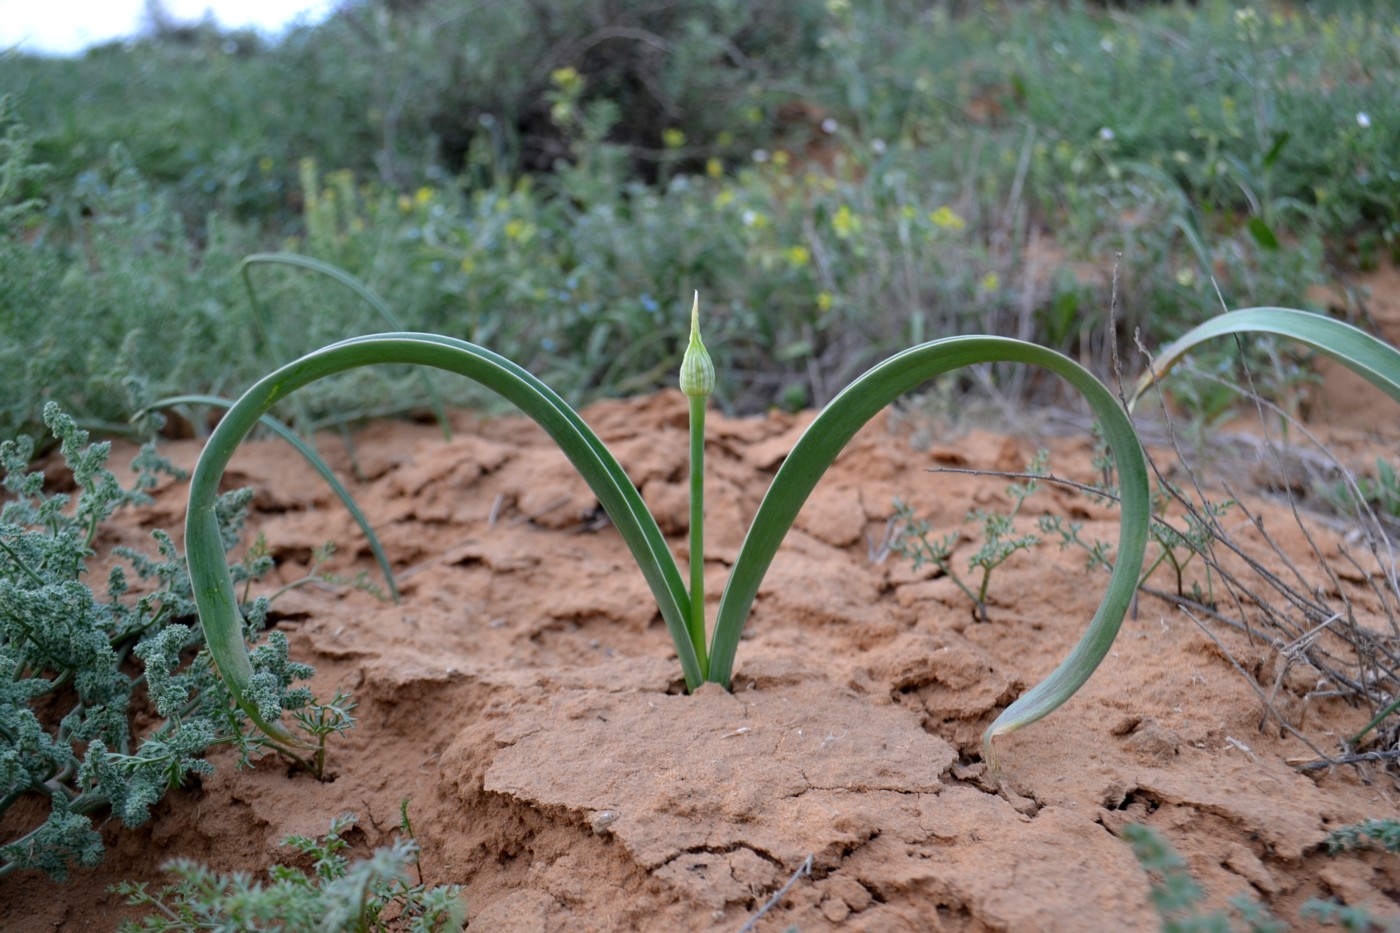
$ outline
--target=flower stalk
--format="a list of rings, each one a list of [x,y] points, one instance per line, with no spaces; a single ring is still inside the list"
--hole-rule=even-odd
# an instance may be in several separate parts
[[[682,362],[679,387],[689,400],[690,459],[690,518],[689,522],[690,610],[687,627],[703,675],[708,677],[704,588],[704,555],[703,532],[704,505],[704,427],[707,399],[713,390],[715,379],[713,363],[701,340],[698,322],[698,291],[692,307],[690,340]]]

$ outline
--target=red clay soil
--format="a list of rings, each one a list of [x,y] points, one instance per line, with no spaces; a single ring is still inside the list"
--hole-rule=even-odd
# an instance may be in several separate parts
[[[712,686],[686,697],[668,636],[642,577],[586,487],[539,431],[522,419],[461,417],[449,443],[432,426],[377,422],[355,438],[362,479],[353,489],[394,559],[405,594],[400,606],[347,586],[310,585],[276,601],[273,617],[299,659],[316,665],[318,695],[348,689],[359,702],[357,727],[331,748],[333,780],[323,784],[268,755],[243,771],[221,753],[216,774],[167,796],[146,828],[105,827],[107,860],[60,885],[32,873],[0,880],[0,928],[11,931],[111,930],[128,912],[106,886],[122,880],[161,881],[161,864],[178,855],[254,873],[296,856],[278,843],[289,834],[319,835],[339,813],[360,817],[349,837],[362,854],[391,840],[405,798],[422,847],[425,880],[464,884],[473,931],[737,931],[810,855],[813,868],[755,928],[760,931],[1150,930],[1157,927],[1146,877],[1119,833],[1131,821],[1154,826],[1183,854],[1214,908],[1244,893],[1291,920],[1308,897],[1337,898],[1392,918],[1400,912],[1400,859],[1377,852],[1328,857],[1321,843],[1331,827],[1397,813],[1397,783],[1385,773],[1347,769],[1302,773],[1287,762],[1313,754],[1274,726],[1261,730],[1261,702],[1214,641],[1176,608],[1144,596],[1103,666],[1069,705],[999,744],[1005,784],[998,788],[980,762],[979,736],[998,711],[1059,663],[1092,615],[1104,581],[1078,553],[1045,544],[998,570],[986,623],[950,581],[895,555],[871,558],[899,496],[940,530],[961,529],[968,508],[1004,506],[1006,479],[925,472],[936,466],[1021,470],[1039,442],[977,431],[918,450],[903,419],[879,416],[844,453],[802,512],[763,585],[739,653],[732,694]],[[255,524],[280,562],[267,588],[302,577],[313,546],[336,541],[335,573],[374,569],[357,528],[316,476],[277,441],[245,444],[228,481],[257,489]],[[711,612],[767,481],[812,416],[777,414],[745,419],[710,418],[707,580]],[[594,406],[583,413],[628,469],[683,561],[686,523],[686,404],[677,392]],[[1303,699],[1315,683],[1287,678],[1279,701],[1312,736],[1344,736],[1365,723],[1365,712],[1336,699]],[[1046,511],[1084,522],[1087,536],[1116,540],[1115,513],[1063,488],[1045,488],[1026,504],[1025,526]],[[187,488],[172,486],[99,546],[141,543],[152,528],[179,529]],[[1093,479],[1087,440],[1048,440],[1060,476]],[[1280,503],[1252,502],[1292,554],[1308,549]],[[1224,627],[1214,635],[1249,670],[1271,653]],[[1344,582],[1364,622],[1385,625],[1370,589]],[[198,455],[196,442],[171,443],[166,453],[188,468]],[[349,473],[345,449],[329,438],[320,446]],[[1335,557],[1339,535],[1319,528],[1317,546]]]

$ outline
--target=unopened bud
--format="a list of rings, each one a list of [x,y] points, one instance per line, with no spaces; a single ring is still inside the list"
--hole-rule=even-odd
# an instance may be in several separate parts
[[[706,398],[712,393],[715,383],[715,371],[713,363],[700,338],[698,322],[698,291],[693,305],[690,340],[682,362],[679,383],[682,392],[690,398]]]

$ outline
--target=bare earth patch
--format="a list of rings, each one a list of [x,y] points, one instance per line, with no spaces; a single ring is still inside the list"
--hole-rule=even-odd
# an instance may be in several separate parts
[[[1245,892],[1291,920],[1307,897],[1335,897],[1395,917],[1400,891],[1398,859],[1370,853],[1327,857],[1320,844],[1331,827],[1397,812],[1395,782],[1379,772],[1298,772],[1285,761],[1312,753],[1274,726],[1261,731],[1261,703],[1213,641],[1173,607],[1144,596],[1106,663],[1066,708],[1000,744],[1005,783],[999,789],[978,757],[980,734],[996,712],[1055,667],[1094,611],[1103,581],[1079,553],[1044,544],[998,570],[986,624],[948,580],[872,554],[898,495],[941,530],[960,528],[967,509],[1003,505],[1006,479],[925,473],[936,465],[1019,470],[1038,444],[980,431],[918,451],[894,420],[880,416],[853,443],[809,501],[766,579],[739,654],[732,695],[712,686],[685,697],[665,629],[640,574],[586,488],[538,430],[515,417],[478,421],[462,416],[449,444],[430,426],[377,422],[355,440],[362,481],[351,486],[401,573],[405,598],[399,607],[345,586],[303,587],[274,604],[274,623],[290,634],[294,657],[316,665],[318,695],[349,689],[359,702],[357,728],[331,748],[332,781],[321,784],[270,756],[241,772],[225,754],[215,775],[168,796],[144,829],[105,828],[112,847],[104,864],[60,886],[33,874],[0,879],[0,927],[11,931],[110,930],[126,912],[106,887],[119,880],[161,881],[160,865],[178,855],[252,873],[294,855],[277,843],[288,834],[319,834],[341,812],[360,816],[351,838],[362,853],[391,839],[405,798],[420,838],[426,882],[465,884],[473,931],[737,930],[811,855],[812,869],[756,929],[819,931],[1149,930],[1157,925],[1144,875],[1118,833],[1128,821],[1153,825],[1184,855],[1215,906]],[[277,442],[253,442],[234,460],[235,481],[258,489],[256,525],[282,563],[268,587],[302,576],[312,547],[335,540],[337,574],[374,568],[356,528],[315,476]],[[768,480],[810,415],[731,419],[711,415],[707,589],[714,601]],[[685,554],[685,400],[672,394],[593,406],[584,413],[639,485],[680,557]],[[1365,723],[1365,713],[1336,700],[1301,700],[1310,684],[1283,688],[1311,735],[1342,734]],[[1025,508],[1082,520],[1088,537],[1116,539],[1115,513],[1062,490],[1042,490]],[[185,488],[168,487],[152,509],[131,518],[130,544],[152,527],[179,529]],[[1088,442],[1049,440],[1055,473],[1084,481],[1093,477]],[[1291,553],[1308,554],[1280,503],[1251,502]],[[1216,633],[1238,660],[1264,658],[1263,647],[1228,629]],[[1360,581],[1349,594],[1361,612],[1380,610]],[[349,455],[329,437],[320,446],[349,475]],[[171,443],[168,454],[190,467],[198,444]],[[1336,551],[1337,534],[1315,533],[1324,555]]]

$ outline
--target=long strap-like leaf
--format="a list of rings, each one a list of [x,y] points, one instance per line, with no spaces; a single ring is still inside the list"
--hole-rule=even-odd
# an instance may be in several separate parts
[[[1151,386],[1166,375],[1190,350],[1207,340],[1228,334],[1263,333],[1291,338],[1307,345],[1350,368],[1400,402],[1400,351],[1353,326],[1321,315],[1292,309],[1266,307],[1241,310],[1222,314],[1199,325],[1158,352],[1151,368],[1140,377],[1130,400],[1130,409]]]
[[[1262,333],[1292,338],[1347,366],[1400,403],[1400,351],[1351,325],[1317,314],[1282,308],[1254,308],[1224,313],[1194,328],[1159,352],[1151,368],[1140,377],[1129,403],[1130,408],[1194,347],[1212,338],[1231,334]],[[1393,704],[1381,712],[1364,728],[1348,741],[1353,745],[1395,709]]]
[[[687,685],[692,689],[702,682],[701,668],[686,632],[689,602],[682,579],[664,539],[636,489],[614,457],[571,407],[534,376],[503,357],[467,342],[436,335],[399,333],[362,337],[340,342],[296,360],[260,380],[236,402],[209,438],[192,478],[186,526],[187,557],[195,595],[209,650],[235,697],[256,725],[280,741],[295,741],[282,727],[264,718],[247,693],[253,674],[244,642],[242,623],[218,533],[214,507],[220,479],[239,444],[266,411],[296,389],[331,374],[370,364],[403,363],[430,366],[468,376],[513,403],[542,427],[576,467],[609,514],[642,569],[674,641]]]
[[[400,600],[400,594],[393,574],[391,565],[373,528],[353,497],[313,446],[280,421],[265,414],[260,420],[265,427],[271,430],[300,453],[305,460],[314,468],[344,505],[364,534],[383,575],[392,600],[397,604]],[[148,405],[146,410],[157,410],[185,404],[202,405],[228,410],[236,403],[232,400],[210,395],[192,394],[162,398]]]
[[[709,680],[728,684],[739,639],[761,582],[780,543],[818,480],[857,431],[894,399],[939,375],[967,365],[991,362],[1020,362],[1042,366],[1063,377],[1084,395],[1103,428],[1116,462],[1122,497],[1122,516],[1116,562],[1104,597],[1087,630],[1067,659],[1043,682],[1012,703],[987,730],[983,747],[990,758],[990,739],[1040,719],[1066,701],[1087,680],[1109,650],[1134,595],[1145,552],[1151,509],[1145,458],[1133,426],[1111,392],[1089,372],[1065,356],[1035,345],[1001,337],[965,336],[933,341],[900,353],[865,373],[834,399],[808,427],[773,480],[740,551],[720,603],[711,652]]]
[[[243,259],[239,268],[253,313],[254,324],[259,334],[274,352],[279,353],[271,324],[252,284],[251,269],[258,264],[279,265],[306,270],[326,276],[353,292],[373,308],[390,328],[397,332],[406,332],[406,326],[388,304],[366,285],[337,266],[299,254],[278,252],[250,254]],[[423,387],[445,439],[451,440],[451,427],[439,392],[425,373],[420,373]]]

